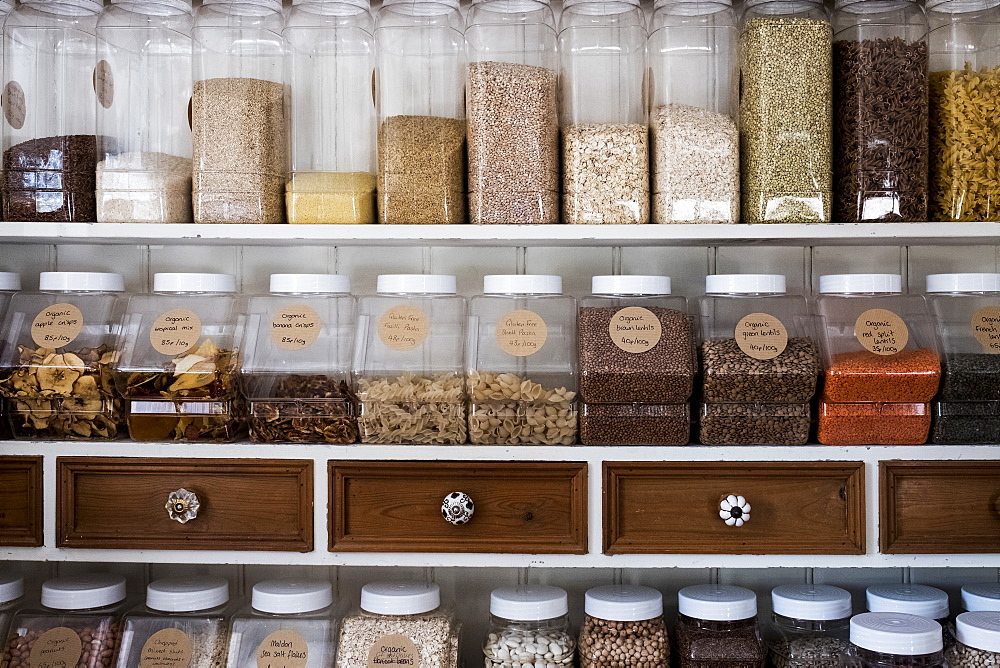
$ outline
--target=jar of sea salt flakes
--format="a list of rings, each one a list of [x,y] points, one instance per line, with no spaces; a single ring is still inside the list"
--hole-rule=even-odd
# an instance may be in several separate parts
[[[841,653],[846,649],[849,642],[849,625],[852,609],[850,592],[840,588],[824,585],[784,585],[772,589],[772,625],[768,643],[771,660],[775,668],[836,668],[839,664]]]
[[[989,611],[1000,612],[1000,584],[994,583],[980,583],[976,584],[966,585],[961,588],[962,605],[965,610],[971,612],[982,611]]]
[[[670,652],[667,632],[663,618],[662,594],[657,590],[641,586],[609,585],[596,587],[587,591],[585,597],[585,621],[580,633],[578,649],[581,668],[623,668],[627,667],[664,668],[668,665]]]
[[[850,622],[850,644],[842,656],[841,668],[943,668],[949,665],[944,658],[941,628],[940,624],[928,618],[903,613],[887,612],[870,612],[854,616]]]
[[[956,619],[956,627],[957,643],[947,651],[945,656],[950,668],[982,668],[990,666],[1000,666],[1000,612],[994,611],[963,612]]]
[[[568,597],[566,591],[557,587],[538,585],[493,589],[490,602],[490,623],[483,649],[485,657],[485,668],[511,668],[518,665],[524,668],[555,668],[559,666],[572,666],[575,658],[575,638],[570,632],[568,618]]]

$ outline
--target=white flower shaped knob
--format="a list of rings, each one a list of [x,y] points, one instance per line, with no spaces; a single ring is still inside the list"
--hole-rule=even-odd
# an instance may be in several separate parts
[[[200,500],[196,494],[183,488],[181,488],[169,494],[165,507],[170,518],[183,524],[197,517],[200,506]]]
[[[719,513],[726,525],[739,527],[750,520],[751,504],[741,495],[736,495],[730,494],[721,500]]]
[[[469,495],[462,492],[452,492],[444,498],[441,508],[442,515],[446,521],[454,525],[464,525],[472,518],[475,508],[473,500]]]

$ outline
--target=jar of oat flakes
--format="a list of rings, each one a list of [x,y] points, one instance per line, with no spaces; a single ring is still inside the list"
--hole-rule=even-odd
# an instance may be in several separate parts
[[[580,633],[578,650],[581,668],[667,668],[670,652],[667,632],[663,618],[662,594],[648,587],[624,585],[609,585],[591,588],[585,595],[585,621]]]
[[[526,666],[544,665],[555,668],[574,665],[575,655],[575,638],[570,631],[568,619],[568,599],[566,591],[557,587],[538,585],[525,585],[511,588],[500,588],[492,591],[490,601],[490,622],[483,648],[486,668],[506,668],[516,663]]]
[[[772,589],[772,623],[769,634],[768,643],[771,661],[775,668],[838,668],[841,654],[849,643],[849,624],[852,608],[850,592],[840,588],[824,585],[783,585]]]

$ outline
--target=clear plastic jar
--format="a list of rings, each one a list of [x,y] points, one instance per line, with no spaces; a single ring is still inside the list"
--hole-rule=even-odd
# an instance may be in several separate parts
[[[954,642],[954,633],[950,621],[949,599],[947,593],[937,588],[918,584],[870,585],[866,591],[867,608],[871,612],[881,612],[902,613],[919,616],[936,621],[942,629],[944,648],[950,647]]]
[[[961,589],[961,593],[962,603],[964,610],[972,612],[985,611],[1000,612],[1000,584],[995,583],[983,583],[964,585]]]
[[[285,189],[288,171],[288,115],[284,74],[284,56],[287,46],[282,34],[284,19],[280,0],[207,0],[196,10],[194,29],[194,78],[191,114],[193,146],[193,214],[195,223],[285,223]]]
[[[822,3],[805,0],[748,0],[744,8],[740,38],[741,80],[740,120],[743,221],[749,223],[825,223],[831,221],[832,189],[832,76],[831,65],[832,31],[827,12]]]
[[[358,420],[361,442],[376,444],[400,444],[455,445],[465,443],[467,434],[463,364],[467,307],[465,298],[456,293],[456,277],[441,275],[397,274],[378,276],[377,295],[360,298],[358,324],[355,339],[353,377],[360,408]]]
[[[595,276],[592,280],[592,295],[581,299],[578,315],[579,382],[581,398],[580,439],[584,445],[687,445],[690,435],[690,401],[697,364],[694,324],[688,312],[687,300],[681,296],[671,296],[671,278],[663,276]]]
[[[193,23],[191,0],[114,0],[102,12],[97,25],[98,72],[105,77],[105,87],[99,90],[97,106],[98,159],[96,185],[97,222],[192,223],[191,196],[191,135],[187,108],[192,94],[191,68],[192,64],[191,30]]]
[[[469,441],[475,444],[538,445],[571,445],[577,442],[576,331],[576,299],[562,294],[562,277],[542,275],[489,275],[484,277],[484,294],[471,298],[467,352],[469,407]]]
[[[348,444],[357,441],[356,401],[350,386],[350,371],[356,304],[350,293],[350,282],[347,276],[324,274],[272,274],[270,278],[271,294],[249,298],[241,359],[241,383],[247,403],[250,438],[256,442],[282,442]]]
[[[851,594],[844,589],[825,585],[783,585],[772,589],[772,622],[768,636],[769,655],[774,668],[838,668],[842,652],[847,648],[849,641],[849,625],[852,609]]]
[[[0,638],[6,640],[11,619],[17,607],[23,603],[24,591],[23,577],[9,572],[0,572]],[[10,658],[5,650],[0,656],[0,661],[6,665]]]
[[[28,0],[18,4],[4,21],[4,105],[2,178],[3,220],[33,222],[75,222],[96,220],[95,181],[97,143],[95,134],[95,90],[105,86],[97,86],[99,69],[95,69],[96,55],[96,25],[103,3],[97,0]]]
[[[649,180],[648,125],[645,104],[646,36],[645,17],[638,0],[577,0],[564,3],[559,24],[559,49],[560,57],[562,174],[563,182],[562,222],[569,224],[629,224],[649,222]]]
[[[229,585],[224,577],[181,577],[156,580],[147,586],[145,606],[130,611],[124,616],[122,637],[115,664],[118,668],[129,668],[140,665],[158,667],[182,665],[191,668],[220,668],[225,665],[227,654],[230,610]]]
[[[917,222],[927,220],[928,82],[927,18],[916,0],[838,0],[833,16],[834,110],[835,182],[834,221],[846,223],[871,222]]]
[[[663,618],[662,593],[648,587],[625,585],[609,585],[591,588],[585,594],[585,616],[579,639],[578,650],[581,668],[625,668],[630,667],[665,668],[669,665],[670,651],[667,631]]]
[[[655,3],[648,46],[651,84],[652,223],[740,223],[740,187],[739,136],[737,123],[739,70],[737,13],[727,0],[675,2],[667,0]]]
[[[820,294],[814,302],[820,323],[825,372],[818,422],[818,441],[826,445],[893,444],[923,444],[930,431],[930,401],[936,393],[941,375],[941,367],[933,325],[924,296],[903,294],[899,274],[843,274],[820,276]]]
[[[232,617],[227,668],[257,668],[261,666],[299,666],[303,668],[327,668],[332,666],[336,652],[336,613],[332,586],[328,581],[316,580],[277,579],[256,583],[252,590],[251,605]]]
[[[929,221],[993,221],[1000,217],[1000,184],[991,166],[1000,158],[1000,127],[987,121],[1000,101],[1000,32],[996,29],[1000,21],[1000,0],[928,0],[926,5],[929,28],[929,99],[930,103],[929,164]]]
[[[112,364],[123,304],[124,281],[120,274],[83,272],[41,272],[39,279],[39,292],[18,292],[11,300],[2,330],[12,337],[11,346],[0,352],[0,393],[7,398],[14,438],[30,440],[111,440],[117,438],[123,419],[122,404],[112,384]]]
[[[378,66],[376,80],[379,125],[378,136],[378,221],[384,224],[460,224],[466,222],[466,155],[464,23],[457,0],[412,2],[405,1],[385,2],[377,14],[376,35]]]
[[[956,619],[957,642],[945,652],[945,658],[950,668],[983,668],[1000,665],[1000,614],[996,611],[963,612]]]
[[[109,668],[114,665],[114,655],[119,643],[121,627],[120,618],[125,606],[126,584],[124,577],[108,574],[89,574],[50,579],[41,588],[41,607],[20,609],[13,617],[6,640],[2,663],[9,666],[16,651],[20,666],[43,665],[61,665],[67,668]],[[36,647],[45,647],[47,656],[34,662],[30,659]]]
[[[468,12],[465,36],[469,63],[466,94],[468,125],[468,181],[470,222],[476,224],[550,224],[559,222],[559,120],[557,108],[557,39],[555,19],[548,0],[482,0],[473,4]]]
[[[854,616],[850,622],[850,645],[842,656],[841,668],[946,668],[949,664],[945,661],[942,651],[941,627],[937,622],[923,617],[903,613],[887,612],[870,612]]]
[[[14,293],[21,289],[20,275],[14,272],[0,272],[0,325],[4,322],[7,310]],[[12,436],[8,419],[8,402],[4,397],[4,392],[0,388],[0,439],[8,439]],[[8,343],[0,341],[0,364],[3,364],[4,352]],[[0,628],[0,636],[4,629]]]
[[[459,668],[459,636],[461,628],[450,608],[442,605],[439,586],[435,584],[405,581],[369,583],[362,588],[360,607],[346,616],[341,626],[337,659],[335,668],[364,668],[371,665],[407,665],[413,668]]]
[[[483,648],[486,668],[503,668],[517,662],[523,665],[536,665],[573,666],[576,655],[575,649],[576,641],[570,630],[568,618],[568,597],[566,591],[558,587],[539,585],[526,585],[517,587],[493,589],[490,600],[490,620]]]
[[[375,224],[375,162],[376,116],[371,87],[375,63],[374,20],[367,0],[296,0],[289,12],[283,35],[288,44],[287,67],[290,99],[291,155],[291,176],[285,195],[288,222],[295,224],[325,223],[340,224]]]
[[[807,305],[804,296],[786,294],[785,276],[765,274],[733,274],[706,276],[706,295],[700,300],[703,340],[701,345],[702,397],[700,436],[704,445],[803,445],[808,440],[810,421],[809,402],[815,394],[819,371],[819,357],[808,321]]]
[[[678,591],[678,624],[676,630],[676,648],[680,668],[764,668],[767,656],[766,646],[758,629],[756,595],[748,589],[729,585],[693,585]]]
[[[119,358],[115,366],[115,383],[129,406],[128,425],[130,438],[137,441],[228,442],[242,434],[244,427],[244,406],[236,382],[237,363],[235,277],[227,274],[158,273],[153,276],[153,294],[134,295],[129,301],[118,348]]]

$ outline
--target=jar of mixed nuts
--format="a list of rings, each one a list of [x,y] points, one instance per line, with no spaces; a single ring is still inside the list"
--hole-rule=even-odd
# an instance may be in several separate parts
[[[837,668],[842,654],[849,642],[849,625],[852,609],[851,594],[844,589],[825,585],[783,585],[772,589],[772,625],[768,642],[771,661],[775,668]]]
[[[493,590],[490,601],[490,620],[488,632],[484,645],[485,663],[486,668],[510,668],[515,665],[554,668],[561,666],[572,666],[575,658],[575,639],[570,631],[568,619],[568,599],[566,591],[557,587],[538,585],[527,585],[511,588],[501,588]]]
[[[46,581],[41,589],[41,607],[37,609],[23,609],[16,613],[11,623],[1,664],[9,668],[26,668],[33,665],[62,666],[66,668],[111,668],[120,637],[120,617],[125,606],[126,588],[125,577],[108,574],[89,574],[58,578]]]
[[[764,668],[767,656],[766,647],[758,628],[756,595],[748,589],[729,585],[696,585],[683,588],[678,593],[678,623],[676,631],[676,645],[680,668]]]
[[[621,668],[625,667],[666,668],[669,663],[669,641],[663,618],[662,593],[648,587],[624,585],[609,585],[591,588],[585,595],[585,620],[579,638],[578,650],[581,668]]]
[[[11,299],[2,330],[11,336],[10,346],[0,351],[0,392],[9,402],[12,434],[19,439],[58,440],[112,440],[118,436],[122,418],[122,406],[112,382],[115,337],[118,333],[124,287],[123,275],[112,273],[80,272],[42,272],[39,277],[39,292],[18,292]]]
[[[21,289],[20,276],[13,272],[0,272],[0,323],[4,322],[6,312],[14,293]],[[11,438],[10,428],[7,415],[8,411],[7,404],[0,392],[0,439],[6,439]],[[0,361],[3,357],[3,352],[8,343],[0,341]]]
[[[973,612],[978,611],[993,611],[1000,612],[1000,584],[994,583],[980,583],[976,584],[966,585],[961,588],[961,595],[963,608],[967,611]]]
[[[23,603],[24,587],[23,576],[3,571],[0,575],[0,638],[6,639],[10,621],[13,614],[18,606]]]
[[[1000,612],[994,611],[963,612],[956,619],[957,643],[946,651],[945,657],[950,668],[977,668],[1000,665]]]
[[[854,616],[850,622],[850,644],[842,656],[841,667],[847,668],[943,668],[949,665],[944,658],[941,625],[928,618],[897,612],[870,612]]]
[[[950,613],[948,594],[938,588],[917,584],[885,584],[869,586],[866,591],[867,608],[871,612],[897,612],[920,616],[937,621],[942,629],[944,644],[946,648],[954,644],[954,633],[949,619]]]

